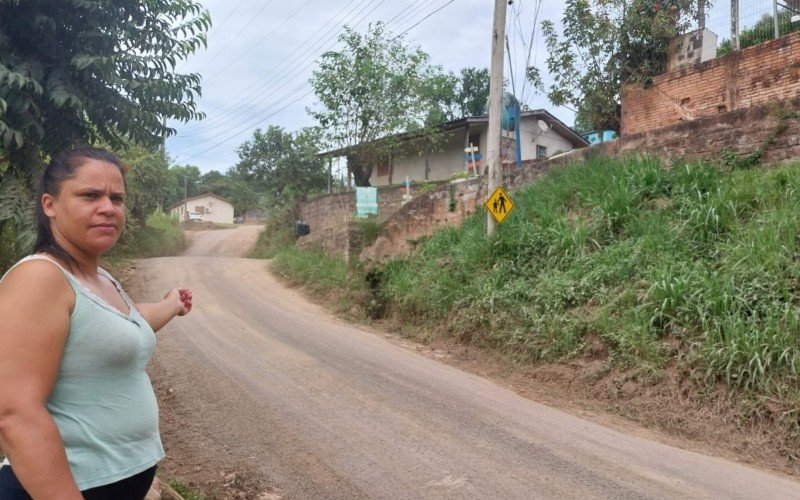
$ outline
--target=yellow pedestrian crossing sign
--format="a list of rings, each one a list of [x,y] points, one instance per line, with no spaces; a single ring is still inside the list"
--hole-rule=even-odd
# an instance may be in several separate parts
[[[507,193],[502,186],[497,188],[484,204],[487,209],[498,223],[502,223],[513,209],[515,205]]]

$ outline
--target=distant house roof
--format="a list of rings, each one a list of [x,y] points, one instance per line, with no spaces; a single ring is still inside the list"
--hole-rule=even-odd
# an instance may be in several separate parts
[[[207,192],[202,194],[197,195],[184,199],[170,207],[170,210],[181,206],[190,201],[206,197],[213,197],[223,201],[230,204],[232,203],[227,199],[211,192]]]
[[[576,148],[586,147],[591,144],[583,137],[546,110],[539,109],[522,111],[520,115],[520,119],[533,118],[541,120],[567,140]],[[482,116],[460,118],[439,124],[440,131],[449,131],[463,128],[468,124],[484,124],[488,123],[488,115]],[[345,156],[353,147],[351,146],[323,152],[318,154],[319,157],[338,157]],[[408,140],[415,139],[421,135],[417,133],[400,133],[392,137],[397,137],[401,140]]]

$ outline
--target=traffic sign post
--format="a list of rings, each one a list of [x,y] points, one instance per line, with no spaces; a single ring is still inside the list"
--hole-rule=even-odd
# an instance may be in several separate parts
[[[501,224],[507,217],[514,208],[514,204],[511,198],[501,185],[494,192],[487,200],[484,205],[489,212],[493,217],[497,224]]]

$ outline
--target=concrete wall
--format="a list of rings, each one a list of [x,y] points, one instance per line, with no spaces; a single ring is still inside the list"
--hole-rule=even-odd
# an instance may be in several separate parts
[[[583,162],[587,156],[599,154],[613,156],[647,153],[661,157],[666,162],[683,158],[688,159],[721,160],[726,150],[747,158],[767,146],[760,164],[769,165],[790,161],[800,161],[800,98],[777,103],[784,113],[795,114],[790,118],[780,118],[771,107],[757,107],[681,123],[650,133],[631,134],[615,141],[577,150],[569,155],[554,159],[524,162],[522,170],[506,166],[504,174],[504,186],[512,192],[534,182],[554,167],[570,162]],[[365,262],[384,262],[392,258],[407,256],[413,252],[420,238],[431,234],[439,228],[448,225],[459,225],[476,210],[483,210],[482,205],[487,196],[484,177],[453,185],[443,185],[432,192],[415,198],[386,220],[383,232],[373,245],[361,252],[361,260]]]
[[[348,228],[355,217],[355,191],[345,191],[310,199],[302,205],[300,214],[301,220],[309,224],[311,230],[310,234],[299,238],[296,243],[297,247],[303,249],[320,248],[332,255],[343,257],[347,255],[349,246],[348,239]],[[388,219],[404,204],[405,187],[393,186],[378,188],[378,216],[381,221]],[[420,185],[411,185],[411,197],[419,194]]]
[[[683,122],[688,122],[732,111],[769,104],[782,99],[791,98],[800,94],[800,31],[726,56],[657,76],[649,86],[634,84],[624,86],[621,93],[622,105],[622,136],[636,134]]]

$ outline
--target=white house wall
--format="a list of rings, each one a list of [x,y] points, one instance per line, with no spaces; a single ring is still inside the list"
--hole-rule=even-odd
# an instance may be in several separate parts
[[[464,170],[463,160],[465,144],[465,129],[452,131],[450,136],[440,151],[431,152],[428,159],[429,167],[428,180],[432,181],[449,180],[453,174]],[[412,154],[404,158],[394,158],[392,184],[399,184],[405,181],[406,176],[412,181],[425,181],[425,155],[421,154]],[[388,185],[389,175],[378,176],[375,168],[369,182],[374,186]],[[478,125],[470,128],[470,135],[480,133],[481,153],[486,139],[486,126]]]
[[[204,221],[208,221],[216,223],[233,224],[234,212],[233,206],[227,201],[211,196],[204,196],[187,200],[186,205],[188,212],[195,212],[197,207],[201,206],[205,209],[201,215]],[[176,207],[171,210],[171,215],[177,216],[181,220],[185,220],[183,206],[183,204]]]
[[[559,152],[565,152],[574,149],[572,143],[551,128],[542,134],[536,115],[522,118],[520,132],[522,160],[536,159],[537,145],[547,147],[546,156],[550,157]],[[441,151],[429,154],[429,181],[449,180],[453,174],[464,170],[463,158],[464,154],[466,128],[453,130],[451,136]],[[410,181],[425,181],[425,154],[413,154],[405,158],[395,158],[392,177],[392,184],[402,184],[407,176]],[[480,134],[480,152],[482,156],[480,163],[481,170],[485,168],[488,125],[485,123],[471,124],[469,131],[470,135]],[[389,185],[389,175],[378,176],[378,170],[374,169],[369,183],[374,186]],[[508,138],[514,138],[514,133],[509,133]]]
[[[537,145],[543,146],[547,148],[546,155],[548,157],[552,156],[559,152],[566,152],[574,149],[571,143],[551,128],[546,132],[543,133],[538,124],[535,116],[530,118],[521,120],[520,138],[521,140],[521,154],[523,160],[536,159]]]

